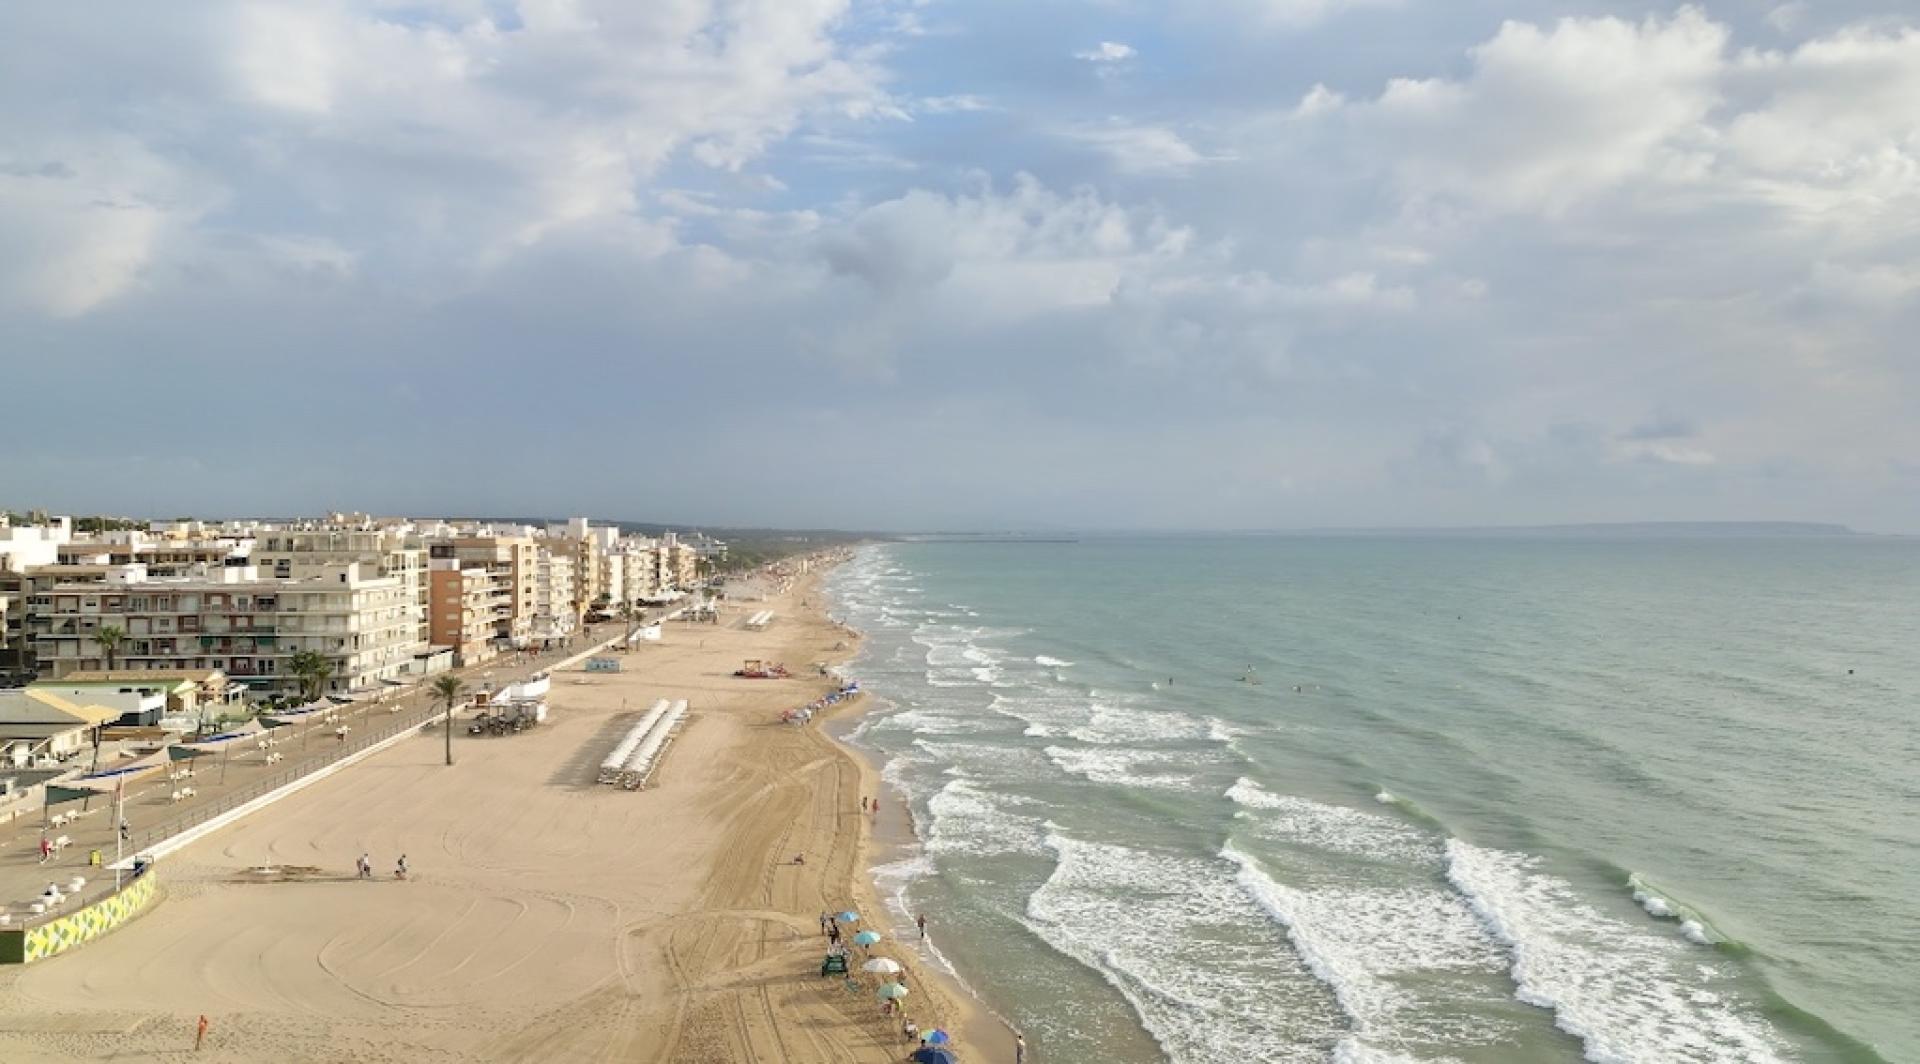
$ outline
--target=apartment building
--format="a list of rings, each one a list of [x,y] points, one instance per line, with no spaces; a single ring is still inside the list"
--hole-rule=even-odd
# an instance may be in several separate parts
[[[456,561],[460,569],[479,569],[488,573],[494,584],[504,591],[508,608],[505,614],[497,619],[494,638],[503,648],[523,648],[531,645],[534,622],[538,607],[539,542],[530,536],[481,534],[438,537],[429,540],[428,549],[432,559]]]
[[[30,641],[26,635],[28,592],[27,573],[32,569],[56,563],[60,547],[71,540],[71,518],[52,518],[40,523],[15,525],[4,511],[0,511],[0,685],[30,678],[35,669]]]
[[[464,568],[456,558],[433,558],[430,562],[430,633],[433,646],[453,649],[456,666],[463,667],[491,659],[499,653],[495,635],[498,626],[510,616],[509,592],[505,580],[482,568]]]
[[[404,596],[411,600],[414,652],[424,652],[429,640],[427,550],[407,527],[374,527],[356,514],[357,523],[328,522],[288,527],[247,527],[253,539],[252,559],[263,574],[282,579],[299,578],[346,564],[357,563],[374,575],[398,579]]]
[[[578,622],[579,601],[576,597],[572,544],[566,541],[539,543],[536,564],[535,610],[531,636],[538,643],[563,640],[575,630]]]
[[[416,654],[422,651],[416,591],[400,576],[380,574],[376,565],[349,563],[298,565],[299,576],[264,578],[254,566],[209,566],[186,576],[150,577],[141,566],[114,567],[100,581],[61,582],[32,594],[27,627],[41,675],[54,679],[99,669],[216,670],[256,690],[281,693],[298,687],[288,662],[297,651],[316,651],[334,664],[326,689],[333,693],[363,693],[411,675]],[[111,661],[96,635],[109,625],[124,633]]]

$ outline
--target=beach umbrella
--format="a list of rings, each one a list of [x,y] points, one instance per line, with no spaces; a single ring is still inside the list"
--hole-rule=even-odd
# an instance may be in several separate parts
[[[879,998],[885,1000],[898,1000],[909,996],[909,990],[898,983],[889,982],[882,985],[876,993]]]
[[[948,1050],[932,1047],[924,1047],[914,1052],[910,1060],[915,1064],[956,1064],[955,1059]]]
[[[857,922],[860,918],[856,912],[850,911],[845,911],[838,914],[838,921],[849,923]]]
[[[945,1044],[951,1040],[950,1036],[942,1029],[936,1029],[922,1036],[922,1041],[927,1044],[934,1045]]]
[[[856,945],[865,946],[870,946],[881,941],[882,937],[879,933],[870,930],[860,932],[854,936],[853,940]]]
[[[901,972],[901,965],[897,962],[887,958],[877,958],[866,962],[863,966],[863,971],[878,973],[891,974]]]

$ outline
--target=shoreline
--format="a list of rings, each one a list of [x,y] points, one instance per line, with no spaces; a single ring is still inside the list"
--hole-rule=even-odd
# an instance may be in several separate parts
[[[816,725],[831,744],[857,767],[863,793],[877,800],[885,799],[880,816],[867,818],[862,834],[854,892],[868,911],[885,913],[897,936],[917,934],[910,915],[897,912],[881,888],[878,870],[898,860],[924,856],[911,808],[904,796],[882,778],[883,767],[877,763],[875,753],[858,745],[851,737],[876,707],[879,695],[863,689],[863,697],[846,706],[834,706]],[[923,955],[919,961],[926,971],[910,969],[921,986],[932,980],[950,994],[959,1017],[949,1024],[964,1059],[977,1060],[974,1050],[985,1052],[989,1060],[1012,1059],[1015,1028],[991,1008],[939,952],[930,932],[924,947],[916,946],[914,952],[931,951],[931,960]],[[830,663],[837,670],[857,656],[867,640],[864,633],[832,618],[824,603],[812,603],[809,607],[849,637],[849,647]],[[806,590],[815,594],[831,567],[808,579]],[[994,1050],[995,1045],[1004,1047],[1004,1056]],[[900,939],[919,943],[917,937]]]

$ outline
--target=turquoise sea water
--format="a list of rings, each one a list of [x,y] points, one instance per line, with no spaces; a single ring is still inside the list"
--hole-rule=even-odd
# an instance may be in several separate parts
[[[1038,1061],[1920,1061],[1920,541],[1818,538],[1096,538],[1068,544],[908,543],[869,548],[829,578],[837,614],[870,636],[852,669],[881,699],[858,735],[914,810],[920,847],[879,871],[900,906],[929,913],[939,954],[994,1008],[1026,1032]]]

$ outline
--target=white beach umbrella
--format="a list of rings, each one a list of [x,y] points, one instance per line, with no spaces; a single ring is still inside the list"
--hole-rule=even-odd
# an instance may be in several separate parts
[[[867,962],[862,966],[864,971],[889,974],[898,973],[901,969],[901,965],[896,961],[886,958],[877,958]]]

